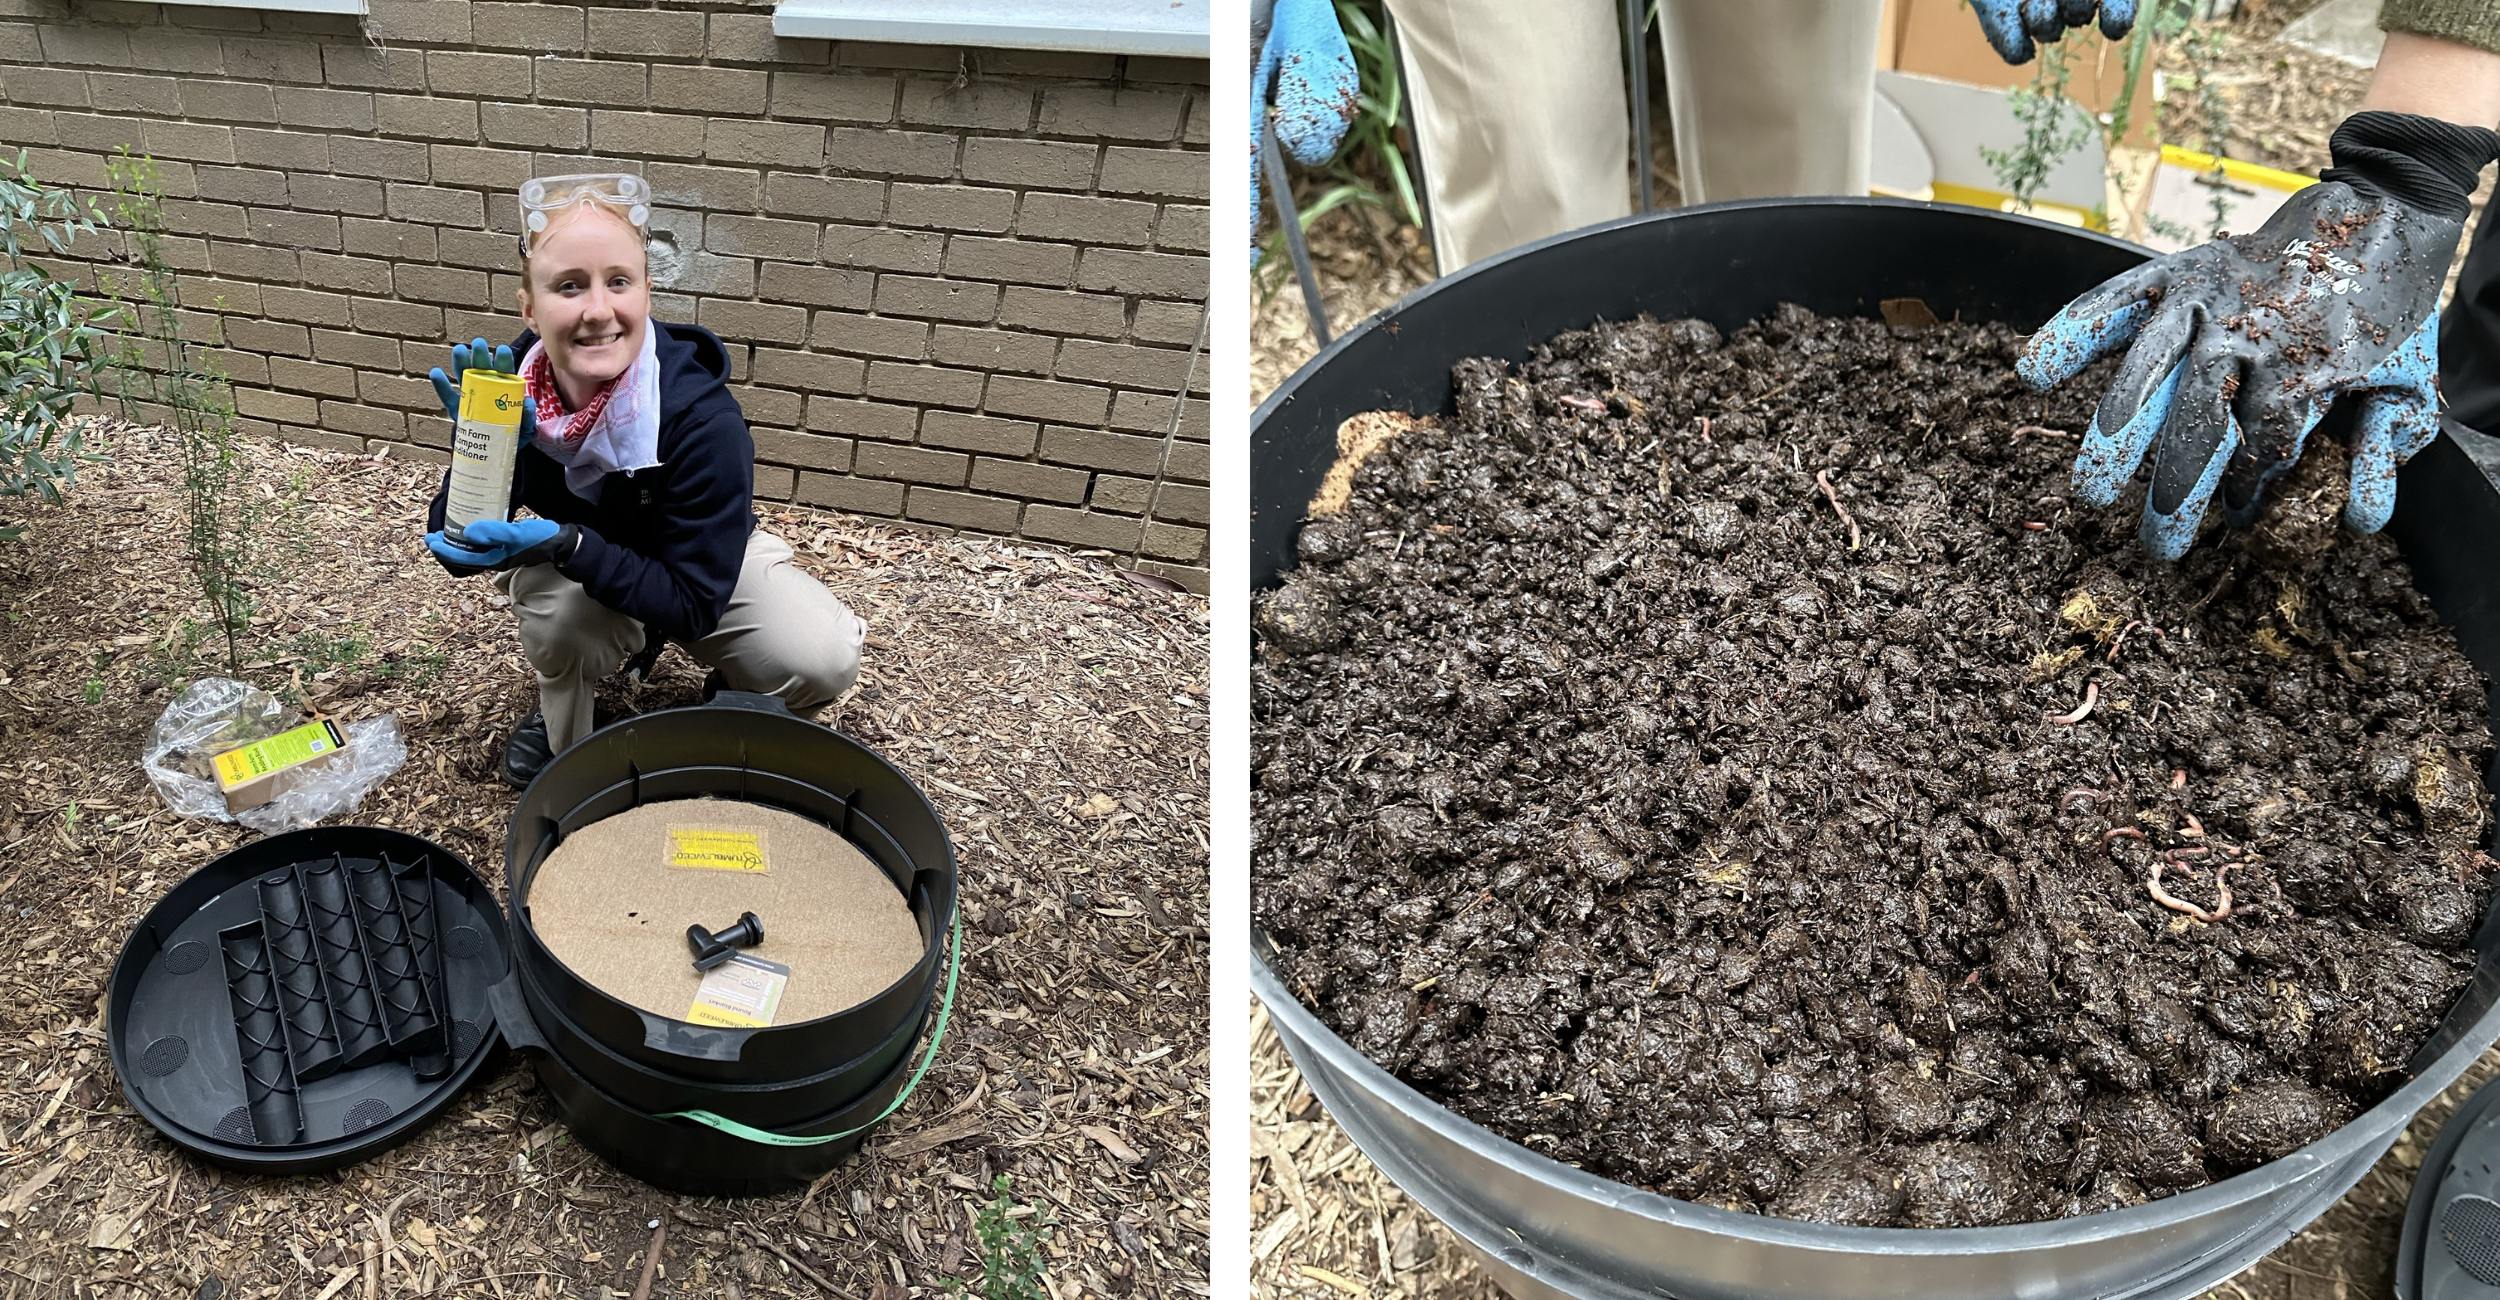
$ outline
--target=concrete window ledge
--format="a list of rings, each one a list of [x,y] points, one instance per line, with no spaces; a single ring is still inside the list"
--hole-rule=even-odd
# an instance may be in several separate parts
[[[779,0],[774,13],[773,32],[776,37],[1200,58],[1209,57],[1210,0]]]
[[[366,0],[180,0],[187,6],[244,9],[298,13],[340,14],[362,16],[368,12]]]

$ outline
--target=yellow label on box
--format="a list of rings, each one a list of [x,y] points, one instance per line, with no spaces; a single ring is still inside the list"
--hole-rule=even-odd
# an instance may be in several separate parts
[[[230,789],[274,772],[306,762],[341,748],[344,741],[333,724],[325,720],[305,725],[249,745],[217,755],[212,762],[222,789]]]
[[[769,874],[761,831],[748,831],[672,827],[669,832],[670,844],[669,866],[677,868],[732,871]]]
[[[706,974],[685,1019],[691,1023],[716,1027],[755,1028],[771,1026],[788,979],[789,967],[741,952]]]

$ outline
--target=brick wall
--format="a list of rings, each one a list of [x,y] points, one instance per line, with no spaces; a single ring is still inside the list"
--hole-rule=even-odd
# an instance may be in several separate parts
[[[86,189],[106,186],[106,159],[122,144],[158,159],[189,336],[232,373],[246,427],[310,444],[442,459],[450,432],[424,376],[454,340],[515,334],[517,186],[530,175],[620,169],[645,174],[660,200],[653,224],[685,254],[685,272],[655,300],[660,319],[700,323],[727,341],[758,452],[757,495],[956,529],[1106,549],[1204,591],[1208,521],[1207,365],[1188,365],[1208,290],[1207,64],[1193,61],[775,39],[766,3],[559,4],[373,0],[367,18],[81,0],[0,0],[0,147],[29,149],[39,178]],[[109,256],[104,240],[73,253]]]

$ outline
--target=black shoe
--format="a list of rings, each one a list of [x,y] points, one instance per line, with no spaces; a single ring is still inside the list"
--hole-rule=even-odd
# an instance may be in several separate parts
[[[665,639],[647,633],[644,648],[626,662],[623,670],[635,687],[646,685],[653,674],[658,660],[668,644]]]
[[[501,769],[502,781],[516,789],[525,789],[546,766],[552,757],[546,722],[541,711],[534,709],[515,729],[506,743]]]

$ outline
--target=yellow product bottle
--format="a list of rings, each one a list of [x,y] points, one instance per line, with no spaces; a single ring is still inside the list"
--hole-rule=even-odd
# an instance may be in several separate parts
[[[517,376],[490,370],[469,369],[462,374],[460,405],[452,440],[452,462],[446,506],[445,536],[454,543],[464,543],[465,526],[485,520],[503,521],[509,517],[514,471],[524,407],[524,385]]]

